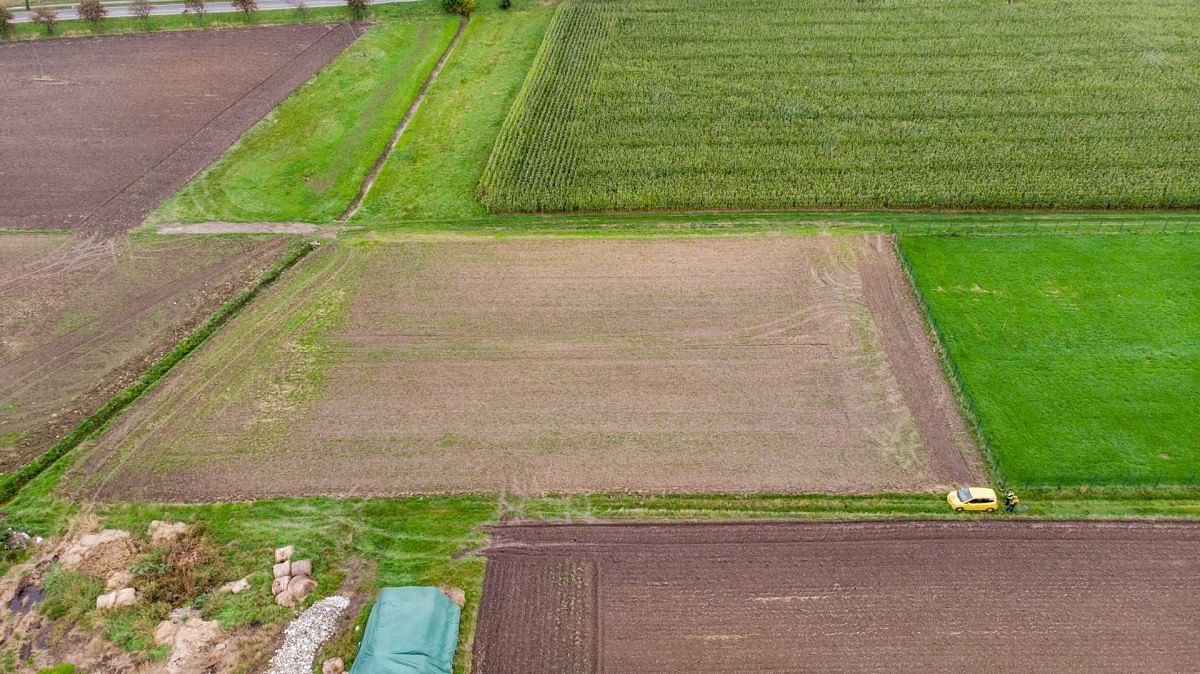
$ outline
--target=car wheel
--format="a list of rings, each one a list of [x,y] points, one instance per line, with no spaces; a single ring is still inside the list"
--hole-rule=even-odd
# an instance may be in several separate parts
[[[989,508],[985,510],[987,511],[985,512],[991,513],[996,511],[996,509],[994,508]]]

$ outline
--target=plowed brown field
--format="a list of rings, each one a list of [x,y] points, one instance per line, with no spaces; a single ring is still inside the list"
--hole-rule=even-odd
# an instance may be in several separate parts
[[[247,238],[93,239],[43,234],[0,234],[0,471],[9,471],[45,449],[147,369],[157,358],[280,257],[285,241]]]
[[[1180,524],[1055,522],[908,523],[841,523],[625,525],[534,525],[494,527],[475,641],[473,670],[482,674],[559,672],[866,672],[919,671],[1172,672],[1195,671],[1200,660],[1200,554],[1200,525]]]
[[[5,116],[0,128],[0,186],[0,228],[69,228],[90,234],[123,231],[136,227],[151,210],[214,159],[279,102],[357,37],[353,26],[314,24],[277,27],[196,31],[0,43],[0,108]]]
[[[307,494],[397,495],[416,492],[513,491],[524,493],[611,491],[877,491],[933,489],[981,477],[971,445],[886,237],[815,236],[631,240],[422,240],[343,248],[312,257],[254,311],[245,315],[116,426],[77,470],[76,485],[101,498],[201,500]]]

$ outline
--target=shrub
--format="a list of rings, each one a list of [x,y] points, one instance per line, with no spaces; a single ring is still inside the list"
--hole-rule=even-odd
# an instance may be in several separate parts
[[[498,5],[499,9],[504,10],[510,10],[512,7],[512,0],[499,0]]]
[[[442,7],[447,13],[456,14],[463,16],[469,16],[474,10],[476,6],[476,0],[441,0]]]
[[[148,22],[152,7],[150,0],[132,0],[130,6],[130,12],[136,17],[142,20],[143,24],[148,24]]]
[[[13,26],[14,14],[5,6],[0,5],[0,36],[7,36],[12,30]]]
[[[364,16],[370,3],[370,0],[346,0],[347,7],[354,18],[359,19]]]
[[[258,9],[257,0],[231,0],[231,5],[235,8],[243,11],[246,17],[249,18],[251,14],[259,10]]]
[[[41,6],[33,7],[31,18],[31,22],[41,25],[45,28],[47,35],[52,35],[55,27],[58,22],[58,12],[54,7]]]
[[[289,5],[294,8],[299,19],[304,20],[307,15],[309,7],[304,0],[288,0]]]
[[[206,5],[205,0],[184,0],[184,14],[191,13],[195,13],[197,17],[202,19],[206,12]]]
[[[79,17],[90,22],[97,27],[105,18],[107,14],[107,10],[100,0],[80,0],[77,9]]]

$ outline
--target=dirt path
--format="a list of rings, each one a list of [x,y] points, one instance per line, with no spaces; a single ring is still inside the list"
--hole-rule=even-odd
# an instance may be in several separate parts
[[[930,522],[626,525],[520,525],[494,528],[474,648],[474,672],[766,672],[961,671],[997,662],[1010,671],[1192,671],[1200,659],[1199,616],[1200,526],[1194,523],[1042,522]]]
[[[980,477],[983,471],[979,453],[959,412],[953,394],[944,378],[935,348],[925,326],[919,306],[898,261],[889,238],[883,235],[868,236],[868,245],[860,249],[861,259],[859,267],[863,285],[863,295],[881,334],[883,344],[905,402],[915,418],[924,446],[928,449],[934,471],[962,485]]]

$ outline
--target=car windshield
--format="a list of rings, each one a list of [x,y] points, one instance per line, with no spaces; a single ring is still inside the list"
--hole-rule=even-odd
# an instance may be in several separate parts
[[[966,488],[963,488],[957,491],[957,497],[960,502],[967,502],[971,500],[971,495],[970,490]]]

